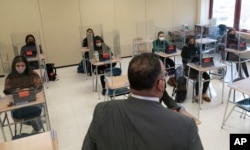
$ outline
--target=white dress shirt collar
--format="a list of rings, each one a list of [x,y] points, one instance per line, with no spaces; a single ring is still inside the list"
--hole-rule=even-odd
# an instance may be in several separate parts
[[[131,96],[138,99],[150,101],[159,102],[159,98],[157,97],[150,97],[144,96],[136,95],[132,93],[131,92]]]

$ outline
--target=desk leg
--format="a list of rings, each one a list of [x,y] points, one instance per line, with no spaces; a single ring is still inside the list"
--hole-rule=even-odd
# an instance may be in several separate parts
[[[243,71],[240,69],[242,69],[241,66],[242,66],[241,63],[241,55],[239,53],[239,58],[238,67],[238,71],[239,77],[243,77]],[[236,69],[237,69],[237,68],[236,67]]]
[[[4,141],[6,141],[6,138],[5,133],[3,127],[3,123],[1,119],[1,116],[0,119],[0,126],[2,134]]]
[[[224,94],[225,80],[225,75],[223,75],[222,83],[223,81],[222,88],[222,103],[223,105],[224,98]],[[225,68],[225,72],[227,70],[226,66]]]
[[[95,80],[96,73],[95,74],[91,65],[92,78],[92,83],[93,91],[95,91],[94,86],[95,88],[94,84],[94,80]],[[96,71],[96,67],[95,70]]]
[[[224,112],[223,119],[221,127],[222,129],[227,119],[230,114],[229,113],[227,117],[226,118],[227,108],[228,110],[228,105],[231,93],[232,89],[230,88],[228,97],[228,101],[226,103],[226,107]]]
[[[46,117],[45,115],[46,123],[47,131],[50,131],[51,129],[50,120],[49,119],[49,115],[47,107],[47,103],[44,104],[45,113]]]
[[[199,84],[199,89],[198,87],[199,91],[199,95],[198,108],[198,120],[199,118],[201,106],[202,96],[202,84],[203,86],[202,77],[202,73],[203,72],[199,71],[199,78],[198,76],[199,80],[198,78]]]

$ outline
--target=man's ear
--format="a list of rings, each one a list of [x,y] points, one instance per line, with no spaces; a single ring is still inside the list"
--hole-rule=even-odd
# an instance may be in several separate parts
[[[165,87],[163,82],[165,81],[162,80],[158,80],[157,83],[157,87],[156,85],[157,89],[157,90],[162,91],[164,91],[164,87]]]

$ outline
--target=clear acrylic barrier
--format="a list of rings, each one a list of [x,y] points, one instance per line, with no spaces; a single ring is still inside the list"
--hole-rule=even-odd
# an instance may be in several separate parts
[[[88,57],[84,54],[88,53],[89,57],[90,58],[84,58],[87,59],[93,59],[94,55],[94,45],[93,40],[95,36],[99,36],[103,38],[103,28],[101,24],[98,24],[94,25],[83,25],[79,27],[80,32],[81,46],[82,47],[83,47],[84,39],[87,38],[88,46],[89,51],[85,52],[83,55],[84,57]],[[89,29],[92,29],[93,30],[93,34],[87,34],[87,30]]]
[[[144,39],[154,39],[155,37],[155,31],[156,27],[153,20],[148,20],[150,21],[137,21],[136,24],[136,38],[140,37]]]
[[[94,25],[86,25],[80,26],[80,35],[81,41],[82,43],[83,39],[87,37],[86,31],[88,30],[86,29],[90,29],[89,28],[93,30],[94,33],[93,36],[97,36],[97,35],[102,37],[103,39],[103,26],[101,24],[98,24]]]
[[[133,39],[132,44],[132,52],[133,56],[137,55],[141,53],[148,52],[152,52],[152,44],[153,40],[157,38],[156,29],[156,27],[153,21],[151,20],[149,21],[137,21],[136,24],[136,37]]]
[[[126,82],[127,84],[127,81],[122,74],[126,74],[126,70],[122,70],[121,65],[121,60],[120,55],[121,57],[120,40],[120,34],[118,30],[114,30],[111,32],[106,32],[105,35],[105,43],[109,43],[105,45],[103,45],[103,53],[108,53],[109,51],[109,55],[112,56],[112,61],[107,61],[107,63],[109,63],[110,68],[105,69],[106,85],[107,92],[106,95],[110,96],[110,97],[119,95],[121,95],[125,94],[124,91],[129,91],[122,89],[125,87],[126,89],[125,83],[123,85],[123,82]],[[116,63],[116,66],[114,66],[114,63]]]
[[[48,77],[47,75],[46,68],[45,55],[41,45],[41,37],[39,32],[30,32],[28,33],[12,33],[11,36],[14,52],[14,57],[13,57],[9,57],[13,59],[13,58],[18,55],[22,55],[25,56],[32,70],[36,70],[37,74],[38,72],[40,76],[46,84],[47,87],[47,81]],[[26,37],[29,35],[33,35],[35,39],[35,44],[32,44],[26,43]]]
[[[0,53],[1,59],[0,57],[1,61],[2,71],[3,71],[1,75],[6,75],[10,73],[11,69],[11,64],[13,56],[14,56],[13,51],[13,46],[10,44],[0,44]]]
[[[186,39],[186,37],[189,35],[194,35],[194,32],[190,26],[186,24],[182,24],[184,25],[175,25],[172,32],[172,39],[173,43],[177,46],[178,49],[183,49],[181,48],[185,45]]]
[[[89,52],[89,58],[92,59],[93,59],[94,55],[93,52],[94,54],[94,40],[93,42],[94,36],[93,38],[94,34],[88,34],[87,37],[88,46]]]
[[[13,33],[11,34],[11,38],[14,50],[14,52],[15,56],[20,55],[20,53],[22,46],[24,46],[26,44],[25,39],[27,35],[32,34],[35,38],[36,45],[40,46],[41,44],[41,37],[39,32],[28,32],[26,33]]]

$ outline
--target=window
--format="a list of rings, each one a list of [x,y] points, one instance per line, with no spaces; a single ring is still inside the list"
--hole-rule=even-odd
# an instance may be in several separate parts
[[[250,29],[250,10],[249,12],[250,5],[250,1],[248,0],[242,0],[241,10],[240,21],[240,29]]]
[[[212,18],[216,18],[217,20],[217,24],[224,24],[228,26],[229,27],[233,27],[238,30],[249,30],[250,28],[250,10],[249,12],[250,5],[250,1],[248,0],[210,0],[209,16],[210,20]]]
[[[216,18],[217,22],[217,24],[226,24],[228,26],[233,26],[234,20],[235,19],[231,16],[234,16],[235,6],[235,0],[214,0],[213,11],[213,18]]]

